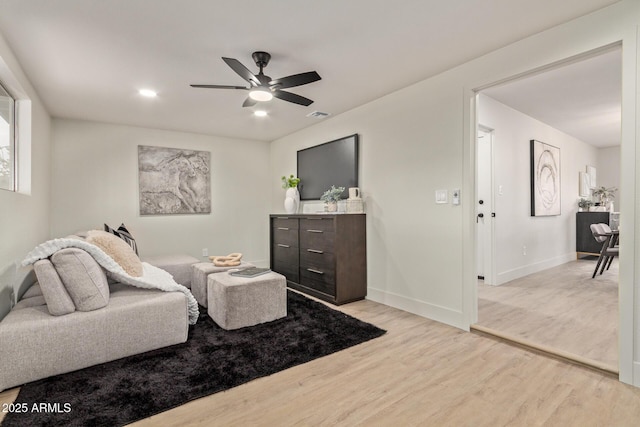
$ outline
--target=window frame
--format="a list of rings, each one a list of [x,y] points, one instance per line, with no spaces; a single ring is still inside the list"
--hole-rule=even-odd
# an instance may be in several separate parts
[[[7,97],[11,99],[11,105],[9,111],[9,118],[8,122],[9,128],[9,143],[8,145],[9,149],[10,175],[9,186],[0,185],[0,190],[16,192],[18,188],[17,178],[18,180],[18,171],[16,135],[17,131],[17,98],[7,89],[7,85],[0,80],[0,96]]]

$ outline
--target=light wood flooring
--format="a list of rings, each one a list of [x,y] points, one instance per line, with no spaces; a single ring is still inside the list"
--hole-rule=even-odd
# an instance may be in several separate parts
[[[497,331],[509,336],[577,356],[614,372],[618,372],[618,260],[614,259],[611,269],[591,279],[596,259],[580,259],[497,286],[484,285],[481,281],[478,286],[478,325]]]
[[[528,351],[494,339],[463,331],[370,301],[361,301],[340,307],[344,312],[388,330],[384,336],[348,349],[214,395],[209,396],[133,424],[138,427],[154,426],[292,426],[417,425],[452,426],[637,426],[640,419],[640,389],[622,384],[614,377]],[[0,394],[0,403],[15,399],[15,389]]]

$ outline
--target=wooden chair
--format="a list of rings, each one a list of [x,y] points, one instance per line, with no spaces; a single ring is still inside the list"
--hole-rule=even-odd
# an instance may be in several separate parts
[[[602,246],[599,258],[592,276],[594,279],[600,267],[600,274],[604,274],[605,266],[608,271],[614,257],[618,256],[619,252],[619,248],[615,246],[615,241],[613,238],[614,234],[608,225],[604,223],[599,223],[595,224],[591,224],[590,227],[593,236],[597,241],[602,243]]]

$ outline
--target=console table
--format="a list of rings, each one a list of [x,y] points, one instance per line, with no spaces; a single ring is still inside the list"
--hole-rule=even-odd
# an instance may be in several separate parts
[[[271,214],[270,219],[270,261],[271,269],[285,276],[289,287],[334,304],[338,305],[365,298],[367,289],[366,242],[366,214],[299,214],[289,215]]]
[[[610,224],[610,212],[576,212],[576,247],[577,257],[584,255],[588,255],[599,256],[602,247],[602,243],[595,240],[592,234],[590,227],[591,224],[600,223]]]

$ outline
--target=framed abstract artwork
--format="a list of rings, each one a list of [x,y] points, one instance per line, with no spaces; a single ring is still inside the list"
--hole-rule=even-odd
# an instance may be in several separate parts
[[[590,176],[588,173],[584,172],[580,172],[579,175],[579,196],[582,197],[590,197],[591,195],[591,191]]]
[[[210,168],[210,152],[149,146],[138,146],[139,200],[141,215],[192,214],[205,214],[211,212]]]
[[[531,216],[553,216],[561,214],[561,185],[560,162],[560,148],[535,140],[530,140],[531,195]]]
[[[589,176],[590,184],[590,188],[594,190],[597,186],[597,172],[595,167],[587,164],[586,168],[586,172]]]

